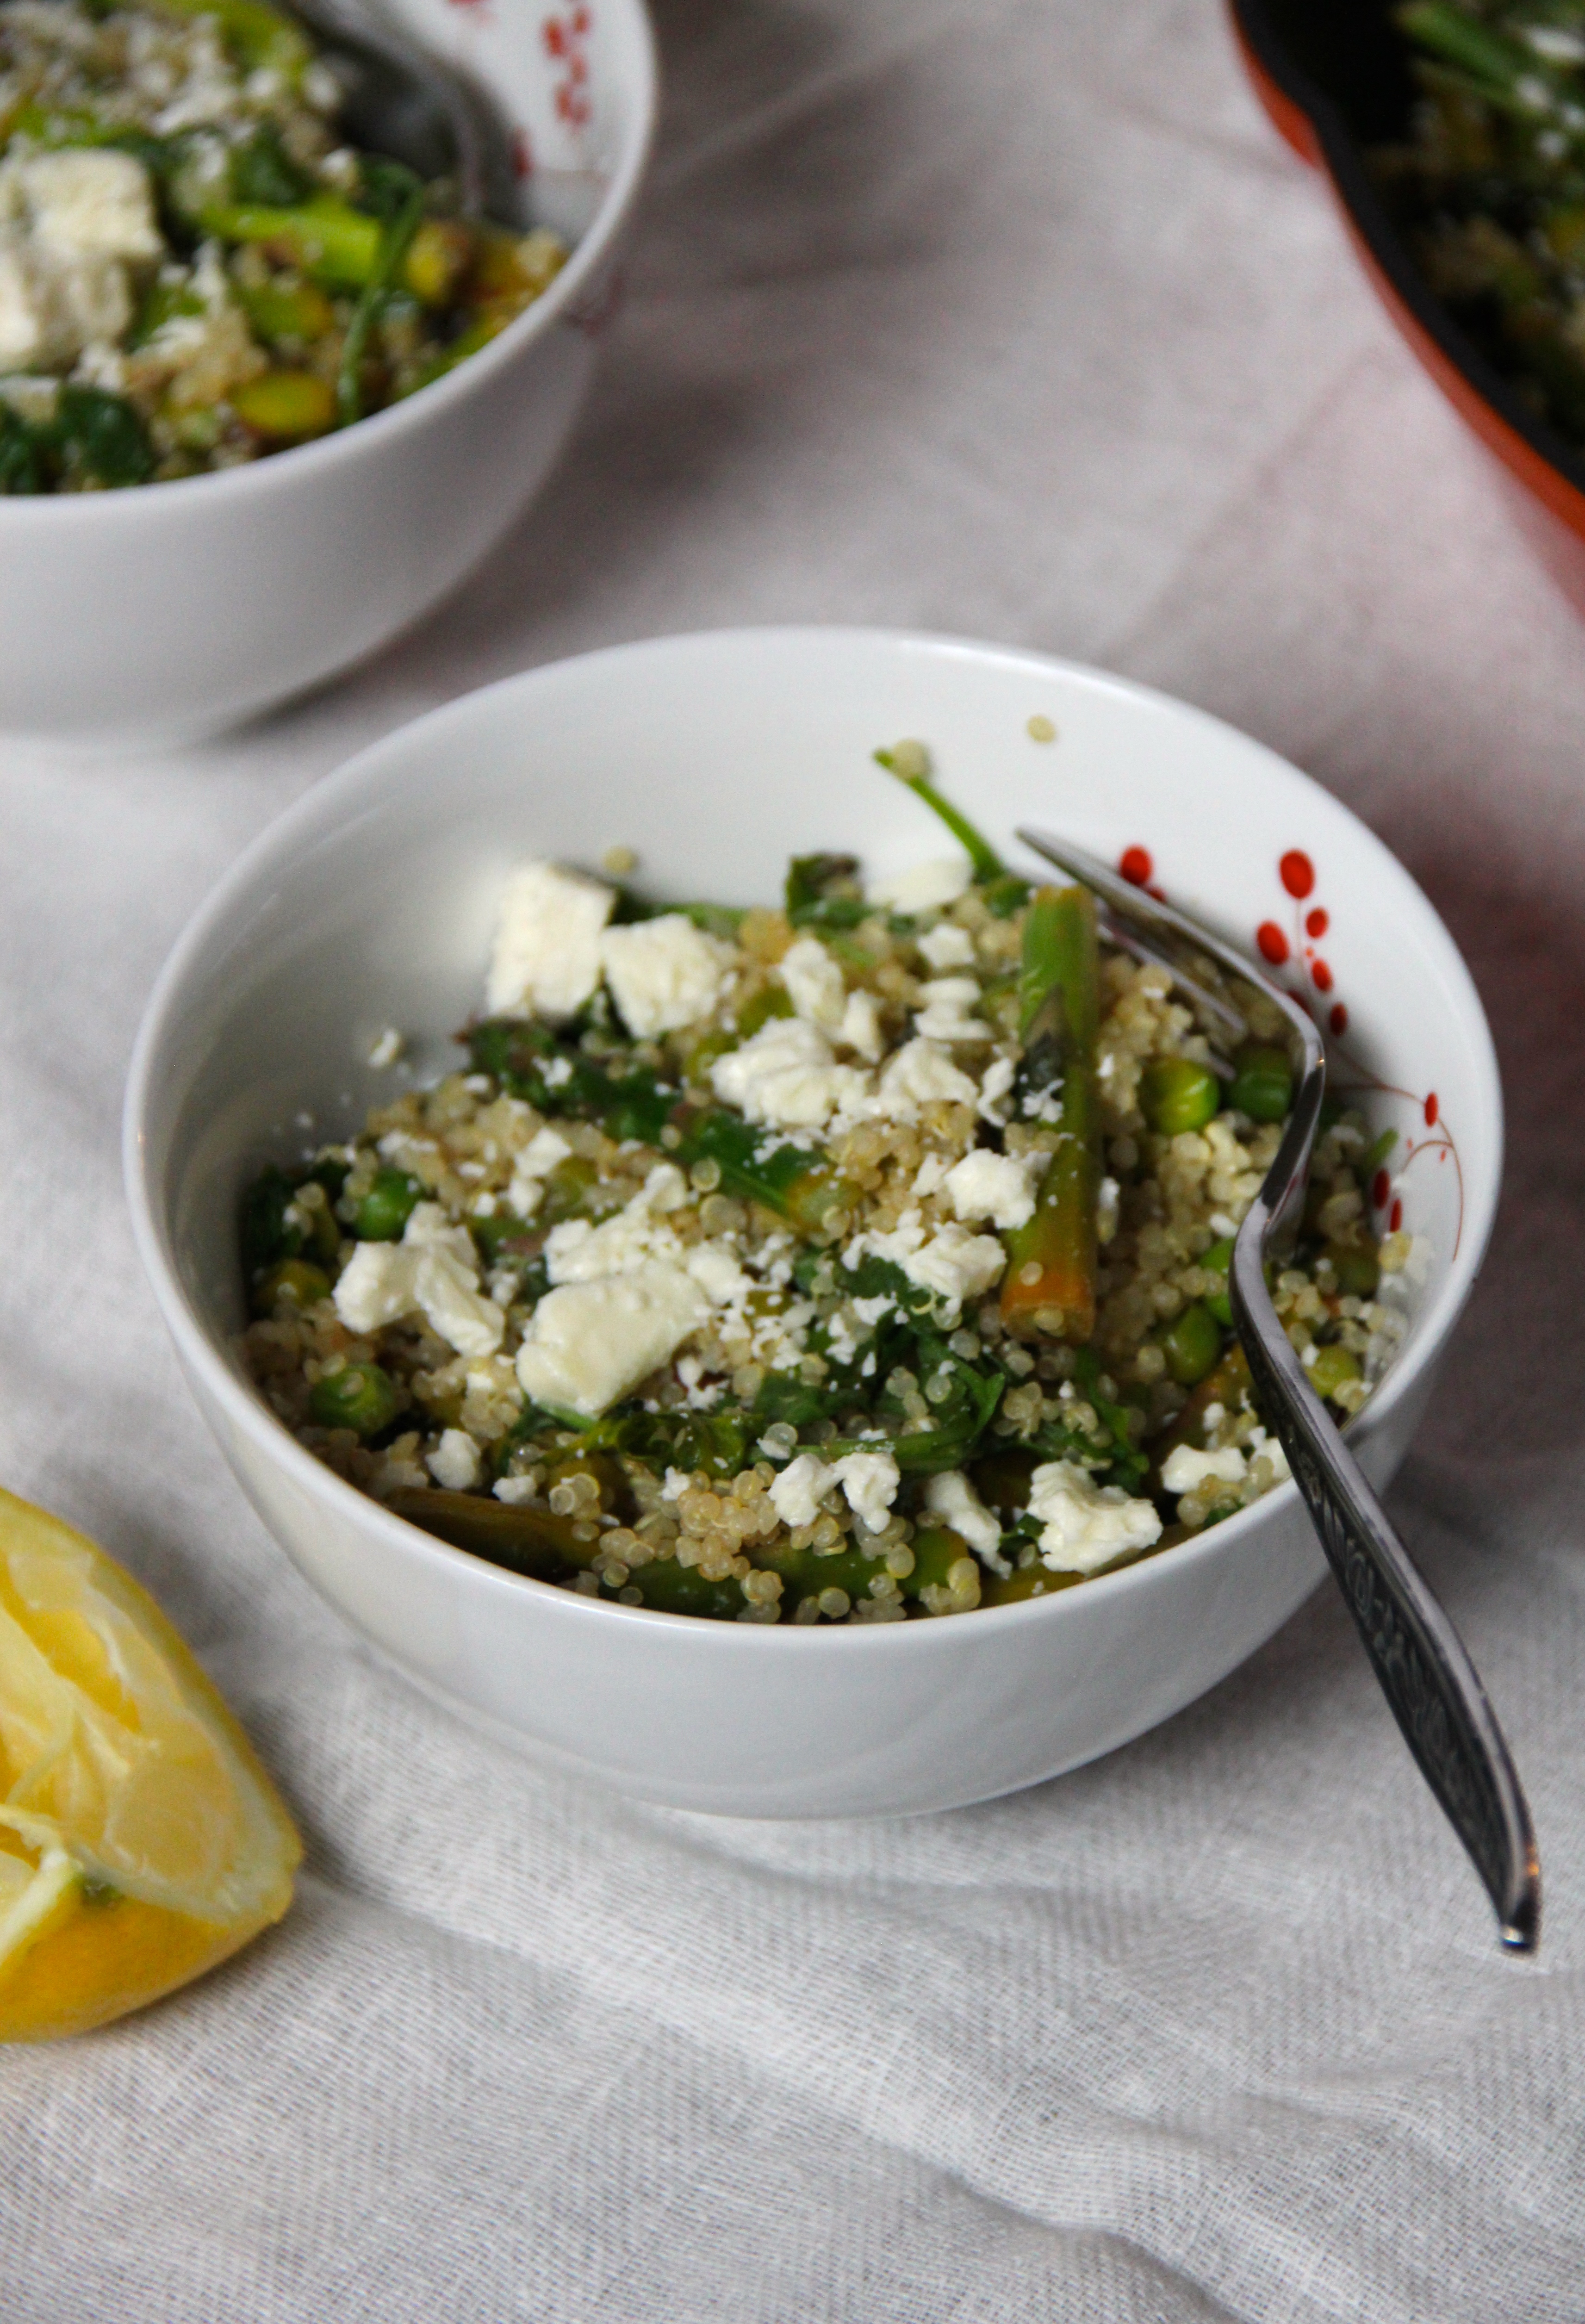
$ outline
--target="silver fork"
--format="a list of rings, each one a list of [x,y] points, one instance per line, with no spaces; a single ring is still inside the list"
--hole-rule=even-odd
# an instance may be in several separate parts
[[[1283,1013],[1298,1070],[1293,1111],[1272,1166],[1236,1237],[1230,1273],[1230,1305],[1264,1416],[1274,1428],[1382,1689],[1408,1747],[1490,1895],[1505,1947],[1530,1952],[1540,1940],[1540,1868],[1530,1815],[1510,1753],[1477,1673],[1454,1628],[1416,1568],[1310,1382],[1278,1318],[1265,1280],[1267,1252],[1301,1204],[1325,1086],[1325,1056],[1317,1029],[1303,1007],[1241,954],[1177,909],[1157,901],[1064,840],[1022,829],[1018,838],[1097,895],[1137,955],[1153,959],[1226,1031],[1241,1026],[1237,1006],[1207,989],[1196,964],[1208,959],[1234,981],[1262,994]]]

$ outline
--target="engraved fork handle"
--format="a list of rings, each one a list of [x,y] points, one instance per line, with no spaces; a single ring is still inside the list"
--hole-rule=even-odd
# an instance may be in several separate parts
[[[1150,898],[1068,843],[1022,830],[1019,838],[1099,895],[1118,914],[1175,945],[1206,954],[1240,982],[1264,993],[1285,1012],[1302,1061],[1295,1102],[1278,1152],[1236,1239],[1230,1273],[1230,1305],[1262,1410],[1275,1430],[1379,1683],[1412,1754],[1491,1896],[1505,1947],[1530,1952],[1540,1940],[1540,1866],[1528,1808],[1507,1744],[1477,1673],[1453,1626],[1414,1563],[1307,1378],[1276,1313],[1265,1280],[1267,1250],[1301,1202],[1325,1086],[1324,1052],[1315,1026],[1301,1005],[1238,952],[1175,908]]]
[[[1229,1277],[1231,1305],[1261,1409],[1273,1425],[1384,1694],[1412,1754],[1491,1895],[1505,1947],[1533,1951],[1540,1938],[1539,1859],[1527,1805],[1503,1735],[1476,1671],[1452,1624],[1416,1568],[1310,1382],[1284,1330],[1267,1286],[1264,1255],[1294,1193],[1301,1189],[1324,1086],[1324,1065],[1319,1059],[1300,1087],[1285,1146],[1298,1157],[1280,1154],[1238,1235]]]

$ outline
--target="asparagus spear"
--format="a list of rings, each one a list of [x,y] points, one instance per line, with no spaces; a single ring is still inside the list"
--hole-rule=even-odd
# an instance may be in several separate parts
[[[1003,1318],[1011,1326],[1033,1323],[1074,1341],[1086,1341],[1094,1330],[1096,1226],[1101,1173],[1100,1118],[1095,1074],[1095,1048],[1099,1013],[1099,954],[1094,901],[1087,890],[1075,886],[1038,890],[1025,920],[1020,1029],[1026,1047],[1026,1077],[1037,1090],[1055,1090],[1053,1065],[1061,1057],[1060,1140],[1041,1183],[1034,1218],[1009,1238],[1009,1262],[1000,1294]]]

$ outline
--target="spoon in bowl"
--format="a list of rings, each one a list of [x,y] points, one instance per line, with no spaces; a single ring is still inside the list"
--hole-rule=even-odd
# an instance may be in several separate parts
[[[292,12],[318,43],[320,58],[341,89],[340,120],[352,139],[367,150],[403,162],[425,180],[448,177],[456,188],[459,210],[465,217],[491,216],[511,225],[516,207],[516,177],[509,130],[490,105],[422,47],[382,16],[375,17],[355,0],[290,0]]]
[[[1407,1552],[1308,1378],[1278,1318],[1267,1285],[1266,1259],[1300,1211],[1325,1086],[1325,1056],[1316,1027],[1300,1003],[1251,963],[1187,915],[1156,900],[1066,841],[1021,829],[1022,842],[1096,894],[1120,929],[1137,932],[1129,948],[1164,966],[1223,1030],[1239,1025],[1239,987],[1259,993],[1282,1013],[1295,1072],[1295,1096],[1276,1156],[1237,1234],[1229,1276],[1232,1314],[1265,1417],[1276,1433],[1384,1693],[1408,1747],[1492,1898],[1505,1947],[1533,1951],[1540,1938],[1540,1867],[1528,1806],[1503,1734],[1462,1642]],[[1207,991],[1206,963],[1229,980],[1224,992]]]

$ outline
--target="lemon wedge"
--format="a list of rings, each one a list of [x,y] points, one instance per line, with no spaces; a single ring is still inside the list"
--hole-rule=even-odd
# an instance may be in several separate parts
[[[301,1846],[290,1820],[243,1732],[174,1628],[144,1591],[93,1543],[46,1512],[0,1490],[0,2040],[41,2040],[84,2031],[153,2000],[221,1961],[286,1911]]]

